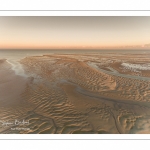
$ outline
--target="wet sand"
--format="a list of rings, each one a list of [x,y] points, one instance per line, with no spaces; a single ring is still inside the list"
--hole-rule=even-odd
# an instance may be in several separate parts
[[[28,105],[23,101],[22,96],[21,94],[24,92],[28,84],[30,84],[30,78],[25,78],[21,76],[16,75],[14,71],[12,70],[12,66],[5,60],[1,60],[0,63],[0,119],[1,117],[0,121],[7,121],[14,120],[21,117],[26,109],[27,109]],[[1,132],[4,130],[8,128],[6,127],[1,124],[0,126],[0,130]]]
[[[13,70],[11,70],[11,65],[9,64],[4,60],[0,65],[0,88],[1,102],[10,103],[12,105],[14,104],[14,100],[19,98],[19,95],[23,92],[25,88],[27,83],[26,79],[20,76],[17,76]],[[3,105],[3,103],[0,104]]]

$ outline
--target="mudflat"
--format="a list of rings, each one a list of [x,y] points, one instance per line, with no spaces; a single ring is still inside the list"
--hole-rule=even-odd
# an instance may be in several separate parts
[[[11,66],[4,60],[0,60],[0,102],[1,120],[6,122],[7,120],[11,121],[16,119],[28,121],[30,123],[23,125],[19,124],[11,126],[0,126],[0,132],[3,133],[45,133],[47,134],[54,133],[58,134],[65,133],[69,134],[74,133],[91,133],[104,134],[141,133],[150,133],[150,93],[149,62],[148,55],[130,55],[124,54],[120,55],[116,54],[69,54],[50,54],[52,55],[34,56],[30,56],[20,60],[27,77],[17,75],[11,70]],[[23,129],[13,130],[15,127],[22,128],[28,128],[28,130]]]

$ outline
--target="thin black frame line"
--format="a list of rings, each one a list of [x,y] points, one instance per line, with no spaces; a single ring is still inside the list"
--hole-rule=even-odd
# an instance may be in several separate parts
[[[1,11],[150,11],[150,10],[0,10]]]

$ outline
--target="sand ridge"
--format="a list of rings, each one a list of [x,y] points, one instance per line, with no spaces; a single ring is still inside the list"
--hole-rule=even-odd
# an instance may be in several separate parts
[[[82,54],[78,55],[74,54],[52,54],[54,55],[33,56],[24,58],[20,62],[23,66],[25,73],[29,76],[30,81],[26,84],[25,89],[21,94],[20,104],[16,102],[16,106],[11,108],[6,105],[1,110],[5,111],[7,115],[11,112],[12,115],[22,119],[29,120],[30,124],[25,126],[31,130],[19,130],[15,131],[10,128],[4,129],[1,128],[1,133],[58,133],[56,134],[65,133],[112,133],[116,134],[125,133],[150,133],[150,119],[149,121],[150,113],[150,87],[149,81],[147,81],[131,78],[121,77],[114,74],[113,75],[103,72],[87,64],[93,62],[100,68],[105,69],[105,67],[113,67],[107,70],[110,71],[119,72],[121,68],[112,66],[116,63],[128,62],[133,60],[133,55],[129,55],[129,56],[121,54]],[[134,59],[148,63],[148,59],[145,59],[145,55],[134,55]],[[2,116],[2,119],[7,120],[6,116]]]

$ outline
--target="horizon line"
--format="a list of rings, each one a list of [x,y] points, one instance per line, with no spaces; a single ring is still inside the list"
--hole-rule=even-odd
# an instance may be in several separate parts
[[[93,49],[95,48],[91,49],[91,48],[84,49],[80,48],[82,49],[78,48],[65,48],[67,49],[63,48],[64,49],[60,48],[61,49],[57,48],[58,49],[54,48],[42,48],[44,49],[40,48],[0,48],[0,50],[150,50],[150,48],[144,49],[146,48],[129,48],[131,49],[127,48],[105,48],[95,49],[97,48]]]

